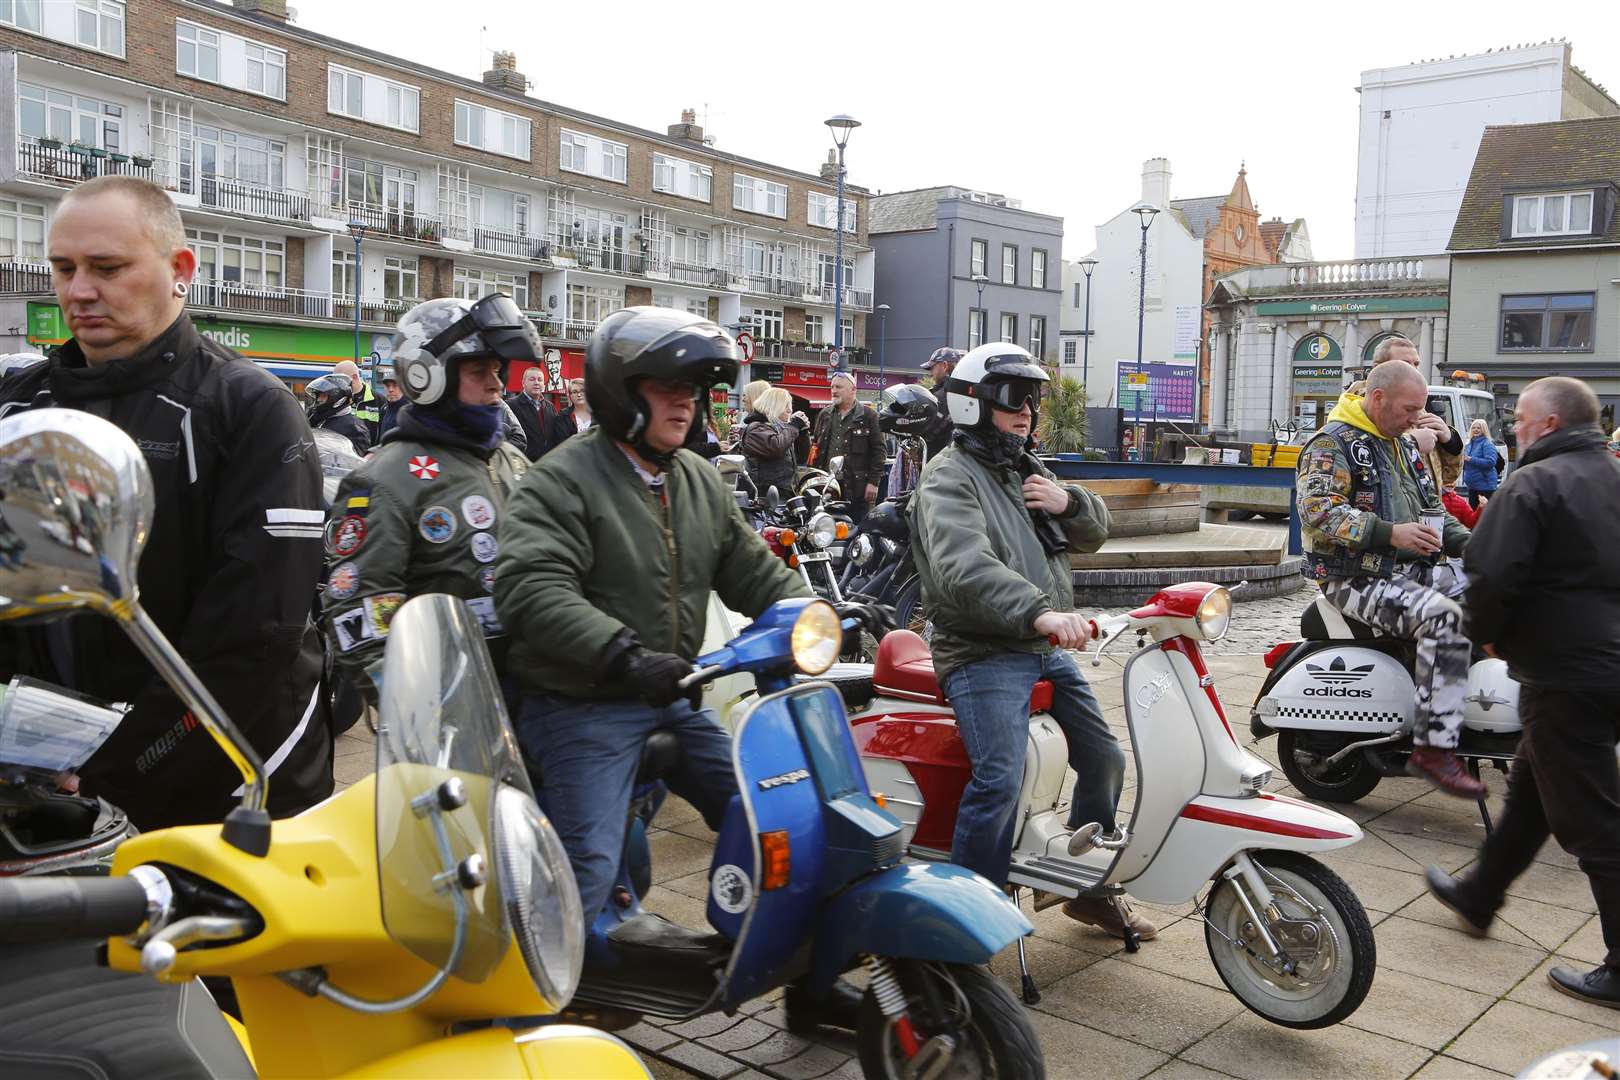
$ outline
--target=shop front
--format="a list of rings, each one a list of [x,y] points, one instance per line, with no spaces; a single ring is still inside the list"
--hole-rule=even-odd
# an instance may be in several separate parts
[[[1292,365],[1291,414],[1302,433],[1313,432],[1324,424],[1341,394],[1344,383],[1343,353],[1337,342],[1325,333],[1315,332],[1305,336],[1295,346]]]

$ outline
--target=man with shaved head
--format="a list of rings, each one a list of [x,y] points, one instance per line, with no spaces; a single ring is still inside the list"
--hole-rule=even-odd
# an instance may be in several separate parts
[[[71,189],[55,211],[47,244],[53,284],[72,338],[43,363],[0,380],[0,415],[50,408],[80,409],[109,420],[132,437],[150,469],[155,506],[137,576],[142,604],[258,752],[270,774],[269,805],[273,815],[292,814],[326,797],[332,788],[330,727],[318,691],[322,649],[310,615],[322,558],[322,477],[309,426],[293,395],[271,374],[199,333],[183,309],[197,265],[171,198],[158,186],[133,177],[104,177]],[[133,708],[77,778],[83,790],[121,806],[141,830],[221,820],[234,804],[241,781],[233,766],[125,636],[106,620],[86,613],[49,627],[0,631],[0,682],[19,674],[40,678]]]
[[[1459,605],[1448,593],[1456,592],[1455,574],[1445,559],[1461,554],[1470,532],[1443,509],[1437,477],[1416,465],[1419,456],[1409,434],[1426,407],[1427,385],[1416,367],[1392,360],[1373,367],[1362,396],[1347,393],[1300,453],[1296,494],[1306,544],[1305,574],[1318,582],[1327,601],[1349,617],[1416,644],[1414,746],[1407,769],[1450,794],[1477,799],[1484,786],[1468,772],[1455,753],[1462,720],[1470,652]]]
[[[332,373],[349,379],[352,392],[351,408],[356,419],[365,426],[370,437],[368,442],[373,445],[380,441],[380,407],[372,387],[364,381],[357,366],[353,361],[345,360],[334,365]]]
[[[1591,1003],[1620,1010],[1620,773],[1614,748],[1620,739],[1620,542],[1620,467],[1598,426],[1599,401],[1589,386],[1575,378],[1549,377],[1530,384],[1516,403],[1517,464],[1482,515],[1467,553],[1469,635],[1488,652],[1504,659],[1521,688],[1518,702],[1523,731],[1508,782],[1506,807],[1471,869],[1454,879],[1435,867],[1428,871],[1429,887],[1475,936],[1485,936],[1508,887],[1530,864],[1550,834],[1577,860],[1593,891],[1606,950],[1604,961],[1588,973],[1555,966],[1547,973],[1556,990]]]

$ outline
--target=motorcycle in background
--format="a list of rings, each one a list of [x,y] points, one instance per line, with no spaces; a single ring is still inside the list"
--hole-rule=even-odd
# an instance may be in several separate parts
[[[51,408],[0,420],[0,456],[52,481],[49,494],[13,486],[3,499],[8,517],[29,524],[74,519],[83,543],[26,569],[0,568],[0,620],[49,617],[86,609],[116,621],[243,777],[242,801],[219,826],[194,826],[146,832],[119,845],[110,877],[36,876],[0,878],[0,959],[9,995],[0,1007],[0,1071],[37,1072],[41,1060],[85,1061],[85,1071],[108,1076],[647,1076],[625,1045],[601,1032],[565,1027],[526,1031],[488,1021],[555,1013],[577,987],[584,922],[566,854],[533,797],[478,624],[459,600],[439,594],[412,598],[394,616],[384,658],[376,773],[300,815],[272,823],[265,809],[268,779],[262,760],[137,602],[135,570],[153,513],[150,476],[134,441],[106,420],[73,410]],[[243,1023],[228,1022],[195,981],[202,976],[230,978]],[[58,942],[106,937],[105,968]],[[52,1023],[28,1022],[47,999]]]

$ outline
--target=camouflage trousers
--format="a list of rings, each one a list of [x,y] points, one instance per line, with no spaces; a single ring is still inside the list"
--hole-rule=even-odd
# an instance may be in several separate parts
[[[1390,635],[1416,643],[1414,745],[1450,749],[1457,747],[1463,714],[1471,652],[1470,643],[1462,631],[1462,610],[1454,598],[1462,592],[1463,580],[1459,568],[1444,561],[1438,567],[1409,563],[1399,564],[1392,578],[1359,577],[1327,580],[1320,584],[1325,598],[1343,614]]]

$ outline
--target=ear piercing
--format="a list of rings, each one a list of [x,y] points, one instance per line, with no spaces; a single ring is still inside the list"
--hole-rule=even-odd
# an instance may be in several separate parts
[[[175,297],[185,297],[189,291],[189,287],[187,283],[183,281],[176,281],[174,288]]]

